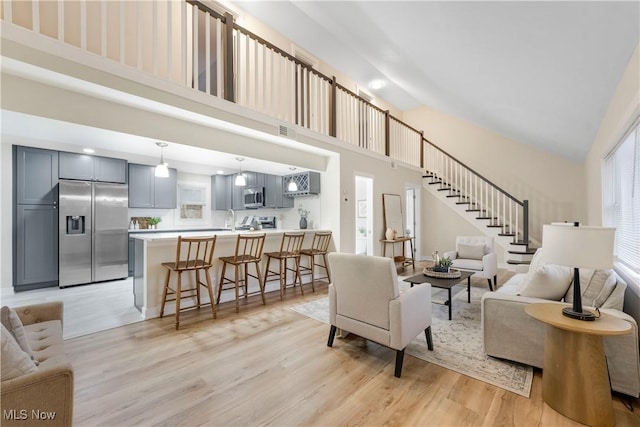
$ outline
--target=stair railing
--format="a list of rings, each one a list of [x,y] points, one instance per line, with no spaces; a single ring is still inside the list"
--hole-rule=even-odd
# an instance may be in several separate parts
[[[529,216],[527,200],[519,200],[495,184],[424,138],[425,145],[425,167],[427,171],[425,177],[430,179],[429,183],[439,185],[438,191],[448,191],[447,197],[456,199],[456,204],[466,206],[466,212],[476,212],[476,219],[488,221],[487,227],[499,229],[499,235],[512,237],[515,243],[529,243]]]

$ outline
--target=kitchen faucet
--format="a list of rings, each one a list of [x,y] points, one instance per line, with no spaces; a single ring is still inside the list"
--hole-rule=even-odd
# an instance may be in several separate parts
[[[236,231],[235,224],[235,213],[233,209],[228,209],[227,214],[227,220],[229,211],[231,214],[232,223],[231,226],[231,231]],[[226,219],[225,222],[226,223]],[[226,224],[224,225],[226,226]]]

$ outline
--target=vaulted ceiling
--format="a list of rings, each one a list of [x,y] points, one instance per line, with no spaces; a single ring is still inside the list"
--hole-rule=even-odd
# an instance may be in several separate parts
[[[308,52],[364,85],[377,78],[387,83],[382,89],[370,91],[403,110],[426,106],[442,111],[521,142],[527,143],[577,162],[583,161],[593,141],[607,107],[640,38],[640,2],[586,1],[497,1],[493,2],[471,1],[236,1],[232,3],[280,33]]]

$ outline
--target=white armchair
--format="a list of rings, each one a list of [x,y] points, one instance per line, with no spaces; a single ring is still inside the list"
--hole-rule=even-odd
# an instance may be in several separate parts
[[[451,267],[461,270],[475,272],[474,276],[486,278],[488,282],[490,290],[494,291],[494,285],[497,289],[497,256],[494,250],[494,238],[487,236],[458,236],[456,239],[456,251],[446,252],[442,256],[449,257],[453,262]]]
[[[431,300],[430,285],[426,284],[411,288],[403,294],[399,294],[397,273],[393,260],[389,258],[341,253],[330,253],[328,257],[333,280],[329,287],[330,322],[331,326],[327,346],[332,347],[337,328],[347,331],[396,350],[395,376],[400,378],[402,367],[405,347],[418,335],[424,331],[429,350],[433,350],[431,331]]]

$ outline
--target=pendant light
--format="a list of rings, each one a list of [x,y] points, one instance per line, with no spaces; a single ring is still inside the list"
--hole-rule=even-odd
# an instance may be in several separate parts
[[[169,144],[162,142],[156,142],[156,145],[160,147],[161,149],[161,156],[160,163],[156,166],[155,171],[155,177],[160,177],[165,178],[169,177],[169,173],[168,166],[166,162],[164,162],[163,155],[163,149]]]
[[[236,160],[241,163],[240,164],[240,171],[238,175],[236,176],[235,181],[235,186],[246,186],[246,180],[243,174],[242,173],[241,162],[245,159],[241,157],[237,157]]]
[[[287,191],[292,192],[298,191],[298,186],[293,176],[290,176],[289,181],[287,188]],[[293,167],[288,168],[293,172],[297,168]]]

